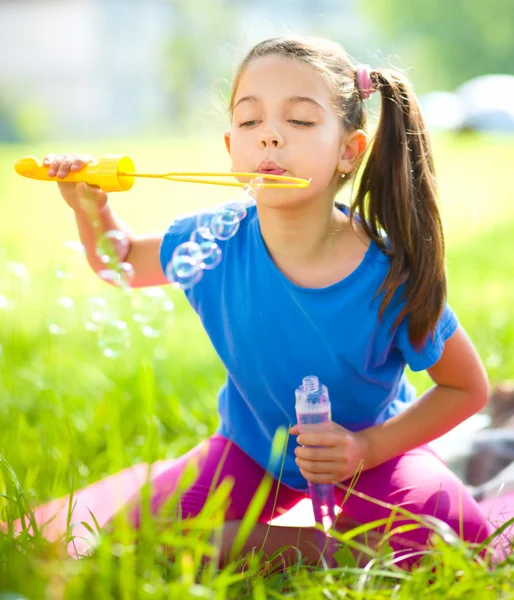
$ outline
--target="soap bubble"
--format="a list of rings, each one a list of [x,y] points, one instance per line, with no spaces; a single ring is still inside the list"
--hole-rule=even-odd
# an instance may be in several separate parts
[[[220,264],[222,257],[222,252],[220,247],[214,242],[207,241],[200,244],[200,249],[202,253],[202,261],[201,265],[203,269],[209,270],[213,269]]]
[[[135,274],[133,266],[129,263],[125,262],[121,262],[111,268],[98,271],[98,276],[107,282],[118,287],[121,287],[128,291],[134,278]]]
[[[167,278],[172,284],[174,288],[185,290],[190,288],[200,281],[203,275],[203,271],[200,262],[190,256],[185,255],[181,255],[170,261],[166,267],[165,272]]]
[[[101,328],[103,324],[111,319],[112,315],[108,305],[107,300],[103,297],[94,297],[88,297],[85,304],[84,326],[87,331],[98,332]]]
[[[19,262],[9,260],[2,265],[2,272],[0,272],[0,310],[7,311],[15,310],[19,302],[23,302],[28,296],[30,289],[30,275],[28,270],[24,264]]]
[[[210,224],[213,216],[213,212],[202,212],[197,214],[196,219],[196,224],[198,229],[206,228],[208,229],[210,228]]]
[[[14,306],[14,303],[6,296],[2,294],[0,294],[0,310],[9,311],[13,310]]]
[[[51,268],[55,275],[59,280],[72,279],[76,276],[69,268],[65,263],[60,260],[55,259],[51,261]]]
[[[24,264],[16,261],[8,261],[5,265],[5,280],[1,282],[6,285],[6,291],[14,300],[26,294],[28,290],[30,282],[30,275],[28,270]]]
[[[126,322],[120,319],[113,319],[102,324],[102,326],[99,331],[98,345],[102,351],[104,356],[108,358],[118,358],[130,345],[130,337],[128,328]]]
[[[230,210],[234,212],[236,218],[241,222],[247,215],[247,208],[249,203],[245,202],[236,201],[232,201],[225,205],[225,209]]]
[[[188,241],[181,244],[176,247],[173,253],[172,257],[172,261],[177,260],[181,257],[188,257],[200,265],[203,257],[203,255],[199,244],[195,242]]]
[[[63,244],[66,249],[69,249],[74,251],[79,254],[84,255],[85,253],[85,247],[82,243],[75,240],[68,240]]]
[[[58,298],[55,304],[51,309],[51,313],[48,319],[48,330],[53,335],[63,335],[69,332],[76,324],[77,320],[76,309],[74,301],[71,297],[63,296]]]
[[[79,242],[71,240],[63,243],[58,254],[51,259],[50,263],[51,269],[59,284],[61,291],[68,286],[69,282],[77,277],[77,272],[84,265],[85,251],[85,247]]]
[[[154,288],[142,289],[133,298],[134,311],[133,319],[139,326],[144,336],[151,338],[157,338],[169,325],[174,308],[174,304],[161,287],[154,287]]]
[[[193,232],[190,237],[190,241],[199,244],[201,244],[206,241],[214,241],[214,237],[209,227],[205,226],[197,227]],[[212,217],[210,217],[209,222],[210,223]]]
[[[117,230],[109,230],[97,240],[96,249],[96,254],[104,264],[108,265],[124,259],[127,255],[129,247],[129,240],[124,232]]]
[[[251,197],[251,198],[256,199],[259,191],[260,191],[261,187],[264,182],[264,177],[260,176],[262,177],[257,177],[253,179],[247,184],[243,186],[243,191]],[[280,180],[272,180],[278,182]]]
[[[237,232],[241,222],[247,215],[247,208],[252,205],[252,201],[246,200],[234,200],[224,205],[215,212],[207,211],[196,214],[196,227],[190,235],[190,240],[178,245],[165,269],[166,278],[172,283],[173,287],[184,290],[189,289],[199,282],[203,276],[203,271],[213,269],[220,264],[222,257],[222,250],[215,240],[227,240],[233,237]],[[247,192],[255,194],[263,178],[259,177],[245,187]]]
[[[239,220],[235,211],[228,209],[223,209],[223,210],[214,214],[211,220],[210,229],[215,237],[220,240],[226,240],[234,236],[237,232],[239,228]]]

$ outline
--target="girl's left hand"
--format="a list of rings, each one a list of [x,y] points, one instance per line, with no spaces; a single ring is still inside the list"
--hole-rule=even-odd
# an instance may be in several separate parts
[[[296,462],[304,478],[313,483],[339,483],[353,477],[356,471],[369,469],[379,464],[373,456],[373,450],[370,438],[366,435],[365,430],[360,432],[352,432],[332,421],[332,430],[321,433],[301,433],[297,424],[290,428],[290,434],[298,435],[297,442],[301,445],[295,448]]]

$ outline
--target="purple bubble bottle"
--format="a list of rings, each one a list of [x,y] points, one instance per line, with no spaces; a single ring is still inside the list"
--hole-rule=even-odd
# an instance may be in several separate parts
[[[296,390],[296,410],[297,422],[301,433],[317,433],[331,430],[331,408],[328,391],[325,385],[321,384],[316,376],[308,376],[303,378],[302,383]],[[314,512],[315,522],[321,524],[326,533],[333,526],[335,518],[334,484],[317,484],[308,481],[308,487]],[[329,567],[337,567],[337,562],[332,556],[338,546],[335,539],[328,537],[324,532],[317,530],[318,543],[326,562]]]

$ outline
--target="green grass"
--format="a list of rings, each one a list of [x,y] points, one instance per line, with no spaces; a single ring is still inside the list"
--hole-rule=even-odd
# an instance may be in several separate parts
[[[63,252],[63,242],[77,238],[72,215],[52,185],[22,179],[11,170],[16,157],[69,149],[69,147],[0,147],[0,237],[3,249],[2,270],[7,260],[25,263],[31,279],[24,287],[16,277],[0,277],[0,295],[16,298],[14,310],[0,309],[0,454],[10,465],[20,488],[5,471],[0,486],[11,500],[0,499],[0,519],[6,519],[22,489],[28,505],[36,505],[79,488],[135,463],[180,456],[217,428],[216,393],[224,378],[224,370],[199,322],[179,291],[165,290],[175,305],[173,321],[156,340],[144,337],[131,322],[132,301],[98,280],[71,251]],[[491,569],[470,559],[470,549],[458,545],[443,545],[429,556],[425,568],[405,574],[387,564],[387,557],[367,571],[344,567],[332,572],[296,567],[283,574],[263,574],[263,564],[251,559],[246,572],[237,573],[237,563],[220,572],[200,568],[198,550],[212,530],[212,519],[200,519],[194,534],[197,547],[182,546],[173,565],[163,560],[159,548],[165,540],[148,519],[138,544],[134,544],[133,533],[121,523],[116,537],[105,534],[95,555],[75,562],[64,555],[64,544],[49,544],[37,537],[29,539],[0,536],[0,589],[22,593],[28,598],[258,598],[419,598],[509,598],[513,569],[510,563]],[[512,301],[514,294],[514,210],[508,180],[514,159],[514,138],[439,137],[434,142],[448,252],[449,300],[484,361],[492,384],[514,376]],[[229,199],[227,188],[140,180],[129,194],[111,194],[117,213],[140,233],[164,228],[177,214]],[[221,135],[219,140],[200,139],[163,142],[117,141],[72,148],[97,154],[127,153],[141,170],[230,170]],[[94,335],[83,327],[79,316],[63,337],[48,334],[47,321],[56,314],[54,303],[59,294],[72,293],[81,314],[85,314],[87,297],[103,295],[114,312],[129,322],[132,343],[118,360],[103,357]],[[62,284],[54,275],[53,260],[64,261],[76,278]],[[408,373],[420,394],[431,385],[426,373]],[[179,535],[179,523],[167,535]]]

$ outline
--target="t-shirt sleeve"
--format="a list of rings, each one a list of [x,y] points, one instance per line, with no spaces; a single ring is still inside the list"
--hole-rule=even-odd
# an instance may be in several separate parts
[[[408,329],[409,319],[407,316],[400,324],[396,332],[394,344],[402,354],[406,362],[412,371],[420,371],[428,369],[438,361],[442,354],[446,340],[454,333],[458,325],[458,320],[456,315],[450,306],[446,303],[444,307],[443,312],[436,326],[434,334],[429,334],[426,341],[425,345],[417,349],[410,342],[408,336]]]
[[[171,223],[163,237],[160,249],[160,261],[163,272],[166,274],[166,269],[171,260],[173,253],[177,246],[190,240],[191,235],[197,226],[198,217],[198,213],[190,213],[179,217]]]

